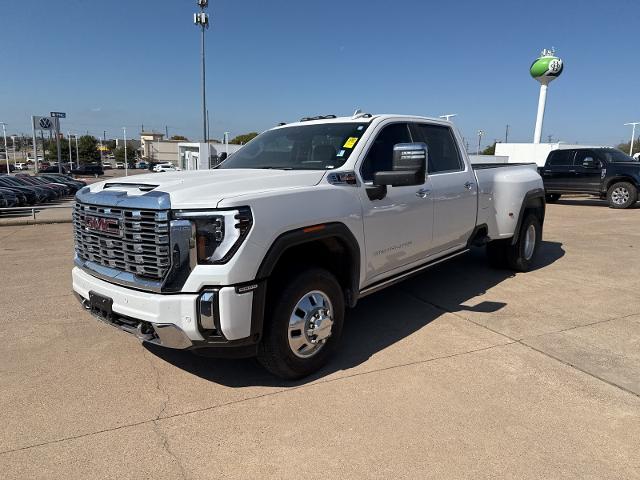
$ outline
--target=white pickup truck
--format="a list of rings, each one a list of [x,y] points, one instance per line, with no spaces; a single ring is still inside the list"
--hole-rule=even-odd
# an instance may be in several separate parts
[[[525,272],[531,265],[541,241],[545,209],[544,189],[535,165],[470,165],[459,134],[449,122],[416,116],[360,114],[343,118],[332,116],[308,118],[264,132],[213,170],[169,173],[114,179],[88,186],[77,192],[74,214],[75,246],[73,288],[83,306],[101,319],[146,341],[177,349],[211,349],[220,354],[255,355],[268,370],[283,378],[298,378],[320,369],[339,344],[346,308],[354,307],[361,298],[485,243],[492,264]]]

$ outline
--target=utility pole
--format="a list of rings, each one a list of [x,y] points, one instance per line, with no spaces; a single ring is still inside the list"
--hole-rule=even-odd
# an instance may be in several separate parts
[[[640,122],[633,122],[629,123],[626,123],[625,126],[632,126],[632,134],[631,139],[630,150],[629,155],[632,156],[633,154],[633,150],[635,138],[635,134],[636,126],[640,124]],[[5,143],[6,145],[6,140]]]
[[[79,162],[79,156],[78,139],[78,135],[76,134],[74,134],[76,147],[76,167],[78,168],[80,167]]]
[[[228,153],[228,148],[229,136],[230,132],[224,132],[224,139],[225,147],[225,151],[228,157],[229,151]]]
[[[508,143],[509,127],[510,127],[508,123],[506,126],[505,137],[505,143]]]
[[[9,160],[8,151],[7,141],[6,132],[6,123],[2,122],[0,122],[2,126],[3,133],[4,139],[5,154],[6,164],[7,174],[11,173],[10,172]]]
[[[208,0],[197,0],[197,4],[200,8],[200,12],[194,14],[194,24],[201,27],[201,67],[202,109],[203,135],[204,143],[208,143],[207,132],[207,119],[206,96],[206,83],[205,60],[205,31],[209,26],[209,21],[208,14],[203,11],[208,7]]]
[[[482,136],[483,136],[485,132],[482,130],[478,130],[477,134],[478,136],[477,155],[481,154],[480,153],[481,144]]]
[[[167,140],[169,139],[168,130],[168,126],[165,125],[165,139]]]

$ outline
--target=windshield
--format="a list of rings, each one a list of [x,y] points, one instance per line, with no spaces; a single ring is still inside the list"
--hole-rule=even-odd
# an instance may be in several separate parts
[[[604,156],[607,161],[611,163],[632,162],[636,162],[639,161],[630,156],[616,149],[606,149],[599,152]]]
[[[306,125],[274,129],[263,133],[251,141],[221,164],[220,169],[242,168],[300,170],[327,170],[340,167],[346,162],[354,148],[368,127],[369,123],[325,123],[313,125]]]

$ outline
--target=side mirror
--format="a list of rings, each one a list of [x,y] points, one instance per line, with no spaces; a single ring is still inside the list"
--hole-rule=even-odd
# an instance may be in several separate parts
[[[594,159],[591,157],[586,157],[583,161],[583,162],[582,166],[585,168],[594,168],[596,167],[596,163]]]
[[[392,167],[392,171],[385,171],[375,173],[373,182],[375,186],[407,186],[422,185],[425,180],[428,152],[428,146],[424,143],[404,143],[402,144],[396,144],[393,149]]]

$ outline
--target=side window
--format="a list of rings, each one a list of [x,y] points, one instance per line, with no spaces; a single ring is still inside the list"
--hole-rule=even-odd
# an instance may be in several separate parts
[[[362,166],[361,173],[364,181],[372,181],[375,173],[381,171],[390,171],[392,168],[393,146],[399,143],[410,143],[411,139],[407,123],[397,123],[386,126],[382,130],[377,136],[366,156]]]
[[[428,173],[433,174],[442,172],[459,171],[463,170],[464,166],[453,133],[449,127],[436,125],[422,124],[413,124],[412,127],[416,132],[415,141],[421,141],[427,144],[428,148]]]
[[[573,163],[573,150],[555,150],[550,153],[548,161],[549,166],[571,166]]]
[[[601,158],[598,153],[591,150],[578,150],[574,161],[574,165],[582,167],[585,159],[589,157],[593,159],[594,163],[597,168],[602,168],[603,164],[602,163]]]

